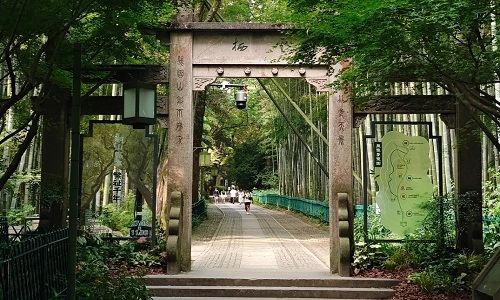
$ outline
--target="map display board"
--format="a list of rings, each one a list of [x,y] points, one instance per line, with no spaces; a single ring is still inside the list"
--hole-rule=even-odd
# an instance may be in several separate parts
[[[374,176],[379,188],[375,198],[380,214],[382,225],[397,235],[402,236],[415,230],[426,216],[425,212],[420,208],[421,204],[430,200],[433,196],[434,187],[428,174],[431,164],[429,156],[430,147],[427,139],[420,136],[409,136],[397,131],[390,131],[385,134],[379,142],[374,142]]]

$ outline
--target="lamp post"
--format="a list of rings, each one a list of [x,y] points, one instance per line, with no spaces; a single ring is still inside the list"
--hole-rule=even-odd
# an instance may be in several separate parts
[[[148,125],[154,125],[156,121],[155,119],[156,111],[156,85],[136,82],[132,82],[123,84],[124,108],[122,123],[132,125],[134,129],[144,129]]]

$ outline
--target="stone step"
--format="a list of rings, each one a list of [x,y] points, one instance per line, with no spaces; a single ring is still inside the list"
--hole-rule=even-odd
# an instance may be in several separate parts
[[[239,297],[219,297],[216,299],[221,300],[274,300],[309,300],[312,298],[261,298]],[[206,297],[153,297],[153,300],[205,300],[208,298]],[[372,300],[370,299],[342,299],[314,298],[314,300]]]
[[[164,286],[168,285],[175,286],[247,286],[270,287],[282,286],[283,287],[332,287],[355,288],[390,288],[398,284],[398,280],[391,279],[377,278],[345,277],[319,278],[304,278],[300,279],[280,278],[219,278],[197,277],[183,277],[163,275],[150,275],[146,277],[146,285],[151,286]]]
[[[227,278],[158,275],[148,275],[146,279],[147,288],[156,299],[163,297],[172,297],[211,298],[215,297],[220,298],[265,298],[296,299],[300,298],[309,299],[386,299],[392,297],[395,293],[392,287],[398,284],[398,280],[388,279],[364,278],[355,277],[307,278],[296,279],[292,278]]]
[[[314,299],[318,298],[331,299],[388,299],[394,295],[394,290],[387,288],[357,288],[335,287],[313,287],[279,286],[271,287],[249,286],[185,286],[146,286],[153,297],[215,297],[220,298],[224,297],[283,298],[305,298]]]

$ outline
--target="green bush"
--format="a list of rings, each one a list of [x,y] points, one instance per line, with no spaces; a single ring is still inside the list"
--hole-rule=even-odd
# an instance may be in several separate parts
[[[382,250],[381,252],[382,244],[359,242],[355,244],[354,262],[353,260],[352,265],[354,268],[354,273],[357,274],[361,271],[369,269],[375,267],[380,267],[385,259],[386,257],[385,253]]]
[[[463,290],[468,290],[476,277],[486,263],[491,251],[484,255],[479,255],[460,253],[454,249],[456,230],[455,209],[458,201],[466,201],[468,195],[457,197],[448,195],[441,197],[436,197],[427,203],[423,207],[428,213],[420,228],[413,233],[406,236],[401,244],[389,243],[382,243],[378,244],[363,242],[367,237],[369,241],[385,239],[391,240],[391,234],[381,225],[379,216],[368,210],[369,223],[366,232],[363,227],[363,218],[355,218],[354,227],[354,233],[356,244],[354,263],[355,272],[372,267],[383,267],[387,269],[405,269],[412,268],[418,270],[409,277],[410,281],[417,283],[425,292],[451,294]],[[489,232],[485,231],[485,245],[492,244],[491,248],[499,247],[498,229],[489,223],[492,227]],[[483,212],[486,216],[495,216],[498,201],[494,204],[485,199],[486,207]],[[493,194],[495,200],[500,193],[495,190]],[[496,241],[496,246],[488,240]]]
[[[34,214],[35,208],[34,206],[30,205],[25,205],[21,208],[10,209],[7,213],[7,218],[9,225],[22,225],[24,220],[24,217],[29,216]]]
[[[115,240],[104,240],[96,235],[86,233],[79,236],[77,242],[78,240],[79,249],[78,253],[79,257],[79,261],[89,261],[91,260],[104,261],[109,265],[122,265],[134,267],[140,266],[149,267],[162,265],[165,255],[157,248],[153,248],[147,239],[143,238],[119,242]]]
[[[451,294],[457,292],[456,286],[454,285],[454,281],[452,276],[445,274],[438,273],[434,271],[429,270],[415,273],[409,275],[409,281],[417,283],[421,288],[424,292],[436,294],[439,293]]]
[[[500,248],[500,190],[497,185],[500,180],[500,172],[491,169],[490,174],[492,178],[490,181],[486,181],[483,186],[483,203],[484,235],[484,243],[485,251],[488,255],[492,255],[499,246]]]
[[[388,251],[387,255],[387,259],[383,262],[383,266],[387,269],[391,270],[400,269],[406,269],[414,267],[413,256],[411,252],[406,249],[408,248],[401,246],[392,246],[392,251]]]
[[[91,260],[78,263],[76,295],[78,300],[147,300],[152,299],[145,286],[143,275],[137,273],[132,274],[125,269],[120,269],[112,271],[101,261],[97,260]]]
[[[105,225],[115,231],[119,231],[124,234],[128,236],[129,231],[128,227],[135,217],[134,215],[135,193],[129,193],[126,198],[124,205],[120,205],[116,203],[110,203],[104,207],[102,213],[100,217],[101,224]]]

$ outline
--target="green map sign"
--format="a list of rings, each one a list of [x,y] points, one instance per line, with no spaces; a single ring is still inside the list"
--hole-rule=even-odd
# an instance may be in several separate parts
[[[403,236],[414,231],[425,217],[425,212],[419,208],[421,204],[430,200],[433,195],[433,185],[428,175],[431,164],[429,157],[429,141],[422,136],[408,136],[400,132],[392,131],[384,135],[381,142],[375,142],[374,152],[375,170],[375,179],[380,188],[376,196],[376,202],[380,211],[382,225],[396,234]]]

